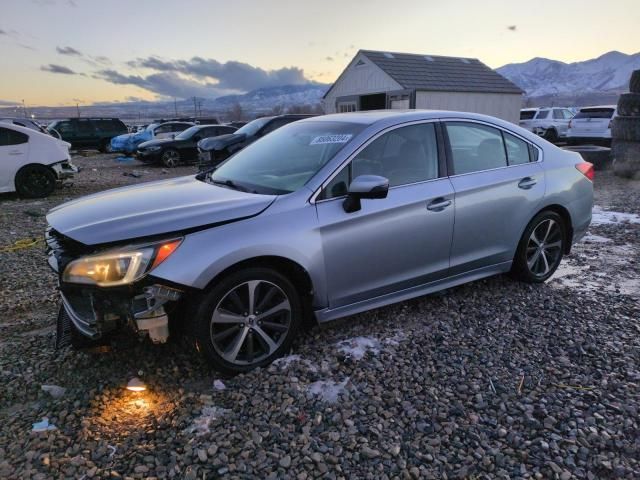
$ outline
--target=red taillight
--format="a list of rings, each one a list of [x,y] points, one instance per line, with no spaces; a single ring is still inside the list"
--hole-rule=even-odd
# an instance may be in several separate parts
[[[593,181],[595,174],[594,168],[592,163],[588,162],[582,162],[575,165],[576,169],[578,170],[586,177],[591,181]]]

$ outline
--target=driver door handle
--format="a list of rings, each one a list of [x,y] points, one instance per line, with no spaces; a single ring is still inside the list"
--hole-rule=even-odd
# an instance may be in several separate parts
[[[427,204],[427,209],[431,211],[441,211],[445,209],[447,207],[451,205],[452,201],[442,197],[439,197]]]
[[[536,185],[537,181],[534,179],[530,177],[525,177],[518,183],[518,187],[522,189],[529,189]]]

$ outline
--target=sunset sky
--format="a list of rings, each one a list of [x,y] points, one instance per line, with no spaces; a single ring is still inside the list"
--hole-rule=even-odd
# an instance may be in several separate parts
[[[358,49],[369,49],[478,58],[493,68],[539,56],[570,62],[593,58],[611,50],[634,54],[640,50],[640,0],[581,1],[577,0],[534,1],[496,0],[436,0],[354,1],[217,0],[0,0],[0,57],[3,65],[0,81],[0,105],[10,105],[24,100],[30,105],[69,105],[147,99],[183,98],[194,95],[211,98],[226,94],[244,92],[264,86],[312,82],[332,83]]]

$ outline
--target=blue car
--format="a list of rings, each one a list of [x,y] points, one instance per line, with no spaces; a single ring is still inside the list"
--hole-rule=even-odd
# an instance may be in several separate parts
[[[179,133],[194,125],[194,123],[188,122],[167,122],[162,124],[154,123],[150,124],[147,128],[139,132],[120,135],[111,139],[111,148],[113,152],[119,152],[127,154],[132,154],[136,152],[138,145],[149,140],[163,138],[172,138]]]

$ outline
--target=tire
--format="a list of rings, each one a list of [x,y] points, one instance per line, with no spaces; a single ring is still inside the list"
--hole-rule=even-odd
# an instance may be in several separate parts
[[[16,190],[20,196],[31,198],[43,198],[49,196],[55,189],[57,181],[55,174],[49,167],[42,165],[27,165],[18,171],[15,178],[15,182]]]
[[[637,70],[633,71],[630,79],[629,88],[630,92],[635,93],[640,93],[640,70]]]
[[[617,106],[618,115],[622,116],[631,117],[640,117],[640,93],[623,93],[619,98]]]
[[[191,332],[196,348],[215,369],[226,374],[236,374],[265,366],[288,351],[304,319],[304,313],[299,295],[292,283],[284,276],[273,270],[266,268],[249,268],[231,274],[215,285],[201,303],[197,310]],[[254,292],[254,306],[249,306],[250,291]],[[261,315],[259,309],[266,309]],[[274,311],[265,317],[266,312]]]
[[[543,138],[551,143],[555,144],[558,141],[559,137],[556,129],[554,128],[550,128],[545,131]]]
[[[628,178],[640,178],[640,142],[628,142],[616,140],[613,144],[612,150],[613,156],[613,167],[614,173],[618,176]]]
[[[546,210],[540,213],[533,218],[526,228],[520,241],[513,261],[512,274],[520,280],[529,283],[541,283],[551,277],[561,262],[567,241],[566,227],[561,216],[555,212]],[[552,230],[548,230],[550,224]]]
[[[102,153],[113,153],[113,151],[111,145],[111,139],[105,139],[101,144],[99,150]]]
[[[180,162],[180,155],[178,151],[174,149],[168,149],[162,153],[161,158],[162,164],[167,168],[175,168]]]
[[[634,142],[640,142],[640,117],[628,117],[618,116],[613,120],[612,131],[612,138],[619,140]]]

